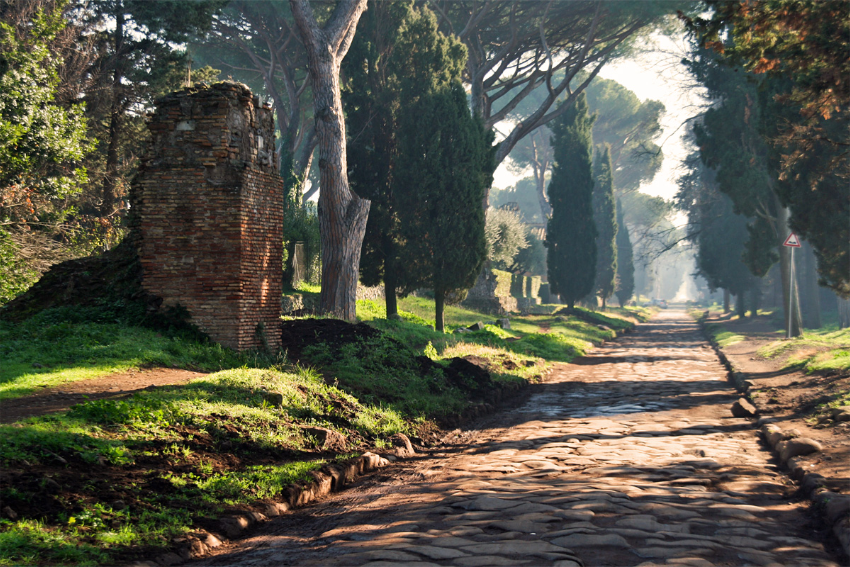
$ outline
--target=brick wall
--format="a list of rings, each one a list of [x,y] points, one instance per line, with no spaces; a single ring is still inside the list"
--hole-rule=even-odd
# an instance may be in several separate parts
[[[193,323],[224,346],[240,350],[263,346],[257,327],[262,322],[269,347],[279,347],[280,298],[282,293],[283,183],[277,171],[272,113],[243,84],[221,83],[209,87],[185,89],[160,99],[148,125],[153,139],[134,182],[131,204],[143,272],[142,285],[149,292],[163,299],[163,307],[178,304],[188,309]]]

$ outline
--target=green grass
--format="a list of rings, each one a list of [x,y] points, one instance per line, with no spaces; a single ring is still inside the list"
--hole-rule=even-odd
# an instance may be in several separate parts
[[[708,333],[717,343],[721,348],[730,346],[746,340],[745,336],[726,330],[722,324],[707,324],[706,327]]]
[[[824,328],[815,330],[806,330],[803,335],[792,339],[784,339],[773,342],[759,349],[758,355],[768,359],[786,356],[785,367],[800,367],[808,373],[818,372],[825,373],[843,373],[850,372],[850,328],[839,330],[833,325]]]
[[[14,398],[30,394],[44,388],[144,367],[171,367],[210,371],[250,365],[267,365],[271,362],[255,353],[237,353],[213,343],[201,343],[177,336],[169,337],[150,329],[127,326],[119,323],[87,319],[90,314],[83,309],[60,308],[45,311],[19,325],[0,321],[0,395],[0,400]]]

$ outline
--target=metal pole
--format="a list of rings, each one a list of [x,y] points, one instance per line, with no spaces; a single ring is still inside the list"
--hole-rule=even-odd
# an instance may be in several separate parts
[[[794,248],[790,246],[790,263],[789,272],[788,295],[788,307],[786,315],[786,338],[791,339],[791,333],[793,313],[792,314],[794,275]]]

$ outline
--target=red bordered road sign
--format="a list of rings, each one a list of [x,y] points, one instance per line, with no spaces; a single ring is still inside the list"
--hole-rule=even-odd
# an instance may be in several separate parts
[[[800,239],[792,231],[786,239],[783,245],[789,247],[801,247]]]

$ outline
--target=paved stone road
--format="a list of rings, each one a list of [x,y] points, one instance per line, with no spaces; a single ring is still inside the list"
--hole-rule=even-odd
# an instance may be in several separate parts
[[[561,567],[682,565],[686,566],[837,566],[821,543],[806,538],[808,521],[804,505],[790,501],[794,487],[779,473],[748,422],[731,417],[729,406],[736,399],[714,354],[686,314],[670,310],[626,337],[596,350],[577,364],[560,366],[550,380],[521,407],[496,417],[498,427],[481,430],[461,452],[429,458],[414,466],[404,482],[386,483],[338,495],[332,500],[267,524],[260,533],[217,556],[202,561],[204,565],[289,565],[448,566],[551,565]]]

